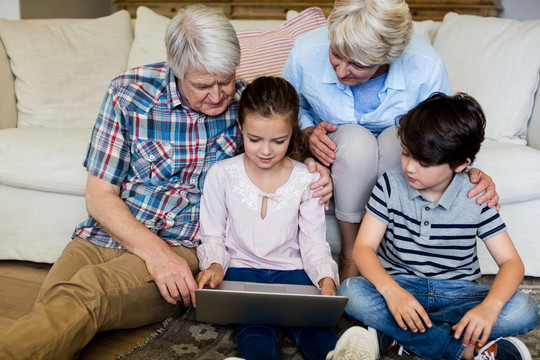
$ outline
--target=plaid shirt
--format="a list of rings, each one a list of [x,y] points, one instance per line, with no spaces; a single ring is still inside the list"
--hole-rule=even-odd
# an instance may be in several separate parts
[[[233,156],[242,139],[236,123],[238,102],[245,84],[241,80],[236,81],[236,91],[229,107],[220,116],[208,116],[194,111],[183,105],[179,95],[174,75],[166,63],[158,63],[130,70],[112,81],[104,100],[95,125],[84,165],[89,173],[120,187],[120,195],[136,218],[149,229],[173,246],[197,247],[199,240],[199,204],[205,176],[208,170],[216,161]],[[112,248],[123,248],[90,216],[75,229],[73,236],[84,238],[100,246]]]

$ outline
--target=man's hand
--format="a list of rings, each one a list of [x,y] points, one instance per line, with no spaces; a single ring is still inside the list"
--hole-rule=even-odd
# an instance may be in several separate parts
[[[482,348],[487,342],[492,329],[498,318],[499,312],[495,311],[482,303],[468,311],[459,322],[451,328],[455,331],[454,338],[459,339],[463,332],[463,346],[475,345],[479,339],[478,345]]]
[[[86,190],[86,203],[88,212],[108,233],[112,237],[128,251],[138,256],[144,261],[149,272],[158,287],[161,294],[166,301],[172,304],[182,301],[186,307],[194,300],[194,292],[197,287],[191,271],[185,259],[176,254],[168,244],[147,228],[135,218],[126,204],[119,196],[120,192],[120,186],[112,184],[95,176],[88,174]]]
[[[330,166],[333,162],[336,156],[335,153],[336,145],[326,134],[329,132],[336,132],[339,126],[325,122],[321,122],[315,126],[309,127],[302,131],[303,137],[307,139],[307,143],[311,153],[315,156],[326,166]]]
[[[220,284],[223,280],[224,275],[223,273],[223,269],[221,265],[217,263],[212,263],[207,269],[203,271],[198,274],[196,279],[198,288],[201,289],[206,285],[210,285],[210,288],[214,288]]]
[[[320,176],[318,180],[314,182],[310,185],[310,189],[314,190],[319,189],[313,193],[313,198],[320,198],[318,203],[325,206],[325,210],[329,210],[329,201],[332,196],[333,187],[329,169],[316,162],[313,158],[307,158],[304,162],[307,167],[310,173],[319,172]]]
[[[336,295],[337,291],[336,285],[333,279],[329,277],[325,277],[319,281],[319,285],[321,289],[321,295],[325,295],[334,296]]]
[[[490,177],[482,171],[476,168],[471,168],[468,172],[470,183],[477,184],[468,194],[469,198],[473,197],[485,190],[485,193],[479,197],[476,201],[478,205],[488,202],[487,206],[490,208],[496,205],[496,210],[499,211],[500,210],[499,197],[495,190],[495,184]]]
[[[163,298],[170,304],[177,304],[180,300],[187,307],[191,304],[195,305],[195,291],[197,288],[197,284],[185,259],[176,254],[166,243],[164,246],[160,247],[144,258],[148,271],[153,278]]]

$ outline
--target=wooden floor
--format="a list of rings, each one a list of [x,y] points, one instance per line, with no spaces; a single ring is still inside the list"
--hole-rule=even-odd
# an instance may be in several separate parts
[[[36,299],[41,285],[51,265],[16,261],[5,261],[0,261],[0,338],[17,319],[29,313]],[[83,350],[79,358],[81,360],[102,360],[115,359],[117,354],[122,353],[138,343],[143,342],[152,333],[162,326],[158,323],[137,329],[109,331],[97,334],[94,338]]]

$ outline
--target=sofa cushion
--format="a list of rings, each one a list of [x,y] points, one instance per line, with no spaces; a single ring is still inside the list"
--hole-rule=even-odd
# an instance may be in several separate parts
[[[446,64],[452,90],[465,92],[475,97],[483,107],[487,118],[486,137],[492,139],[525,143],[527,132],[527,123],[532,111],[534,95],[538,85],[540,66],[540,20],[519,21],[510,19],[464,15],[449,13],[444,17],[433,42],[434,48],[441,56]]]
[[[540,199],[540,151],[528,146],[506,142],[500,142],[489,140],[485,140],[478,155],[478,162],[481,169],[491,176],[496,185],[496,189],[500,197],[500,201],[502,205],[521,202],[531,201],[536,199]]]
[[[241,48],[241,63],[236,74],[249,82],[257,76],[266,75],[280,76],[282,68],[294,41],[301,34],[318,27],[326,25],[326,20],[321,9],[317,7],[312,7],[307,9],[276,27],[264,30],[237,30]],[[129,56],[128,67],[134,67],[166,60],[166,51],[164,41],[166,29],[169,19],[156,13],[145,7],[139,7],[137,11],[137,19],[135,25],[135,36]],[[249,26],[246,22],[231,20],[232,25],[243,29]],[[276,22],[262,22],[261,27],[274,26]]]
[[[250,82],[257,77],[262,75],[271,76],[281,76],[282,69],[285,63],[296,38],[302,34],[309,31],[322,26],[326,26],[326,19],[321,9],[317,7],[310,7],[284,23],[275,29],[259,31],[258,30],[246,31],[239,31],[238,36],[240,43],[242,52],[241,57],[241,63],[238,69],[238,76]]]
[[[150,9],[144,6],[137,7],[133,42],[129,54],[127,67],[132,68],[166,60],[166,52],[164,40],[167,27],[169,23],[170,19],[156,13]]]
[[[0,130],[0,184],[21,188],[65,194],[84,195],[87,175],[86,171],[82,165],[91,135],[92,128],[68,128],[64,129],[56,128],[25,127]]]
[[[15,90],[17,99],[18,119],[18,126],[73,127],[87,127],[93,125],[110,80],[125,70],[130,47],[133,39],[129,13],[123,10],[106,17],[88,20],[30,20],[0,21],[0,36],[10,59],[12,72],[15,76]]]

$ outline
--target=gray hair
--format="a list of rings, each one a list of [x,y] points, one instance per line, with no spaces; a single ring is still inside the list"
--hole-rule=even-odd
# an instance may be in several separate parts
[[[167,52],[167,60],[171,68],[180,79],[184,79],[185,74],[190,71],[206,72],[215,75],[227,76],[235,73],[240,61],[240,45],[235,31],[232,25],[222,12],[200,4],[196,4],[182,8],[170,22],[166,31],[165,40]]]
[[[404,0],[336,0],[334,8],[328,18],[330,40],[332,45],[339,54],[364,66],[369,66],[387,64],[402,56],[413,34],[412,22],[408,6]]]

